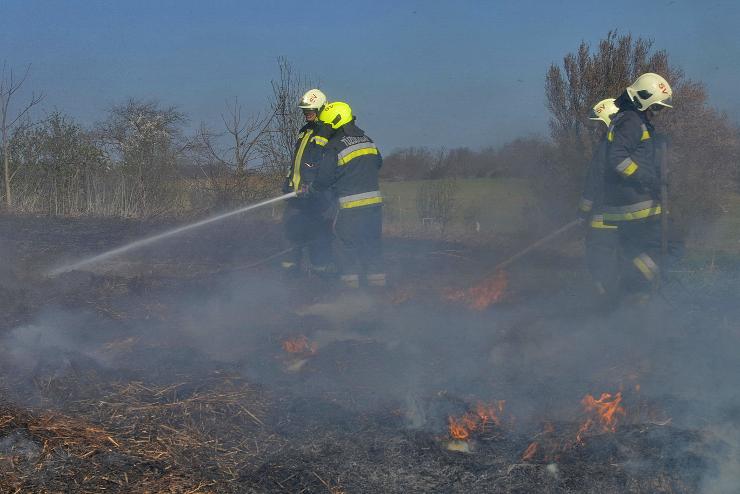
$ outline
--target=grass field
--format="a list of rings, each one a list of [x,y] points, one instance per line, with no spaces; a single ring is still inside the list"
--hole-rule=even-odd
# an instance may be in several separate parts
[[[498,235],[516,235],[540,226],[531,223],[541,221],[542,216],[539,206],[525,179],[504,178],[500,179],[460,179],[454,181],[454,209],[447,224],[443,227],[437,218],[424,218],[418,208],[417,199],[422,186],[430,181],[383,182],[380,186],[385,199],[384,219],[386,232],[394,235],[429,236],[443,236],[447,238],[487,238]],[[706,224],[696,225],[691,229],[693,233],[687,240],[687,246],[698,255],[713,255],[717,253],[740,254],[740,193],[728,197],[723,204],[723,212],[716,220]],[[574,218],[563,218],[563,224]]]
[[[439,234],[443,228],[446,235],[488,235],[497,233],[508,234],[520,232],[531,211],[537,207],[526,181],[521,179],[460,179],[454,181],[453,211],[447,224],[443,226],[437,217],[425,217],[419,210],[417,201],[420,189],[426,181],[384,182],[381,187],[385,202],[385,226],[391,233],[399,232]]]

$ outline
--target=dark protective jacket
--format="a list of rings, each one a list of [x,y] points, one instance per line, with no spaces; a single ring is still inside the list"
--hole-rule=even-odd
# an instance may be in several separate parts
[[[316,121],[314,122],[308,122],[300,129],[294,151],[293,158],[290,169],[286,178],[284,189],[285,193],[299,190],[302,184],[310,184],[316,177],[318,173],[318,165],[322,153],[323,147],[327,144],[329,135],[332,129],[321,122]]]
[[[379,190],[379,171],[382,165],[382,158],[375,144],[361,129],[356,126],[354,120],[336,130],[331,136],[324,149],[323,157],[320,161],[318,175],[312,186],[318,191],[330,190],[338,200],[340,209],[347,209],[382,204],[382,197]]]
[[[607,136],[607,156],[604,177],[604,221],[608,223],[622,221],[640,220],[661,213],[660,199],[660,169],[655,148],[654,129],[643,112],[638,111],[624,92],[615,102],[620,110],[612,119]]]

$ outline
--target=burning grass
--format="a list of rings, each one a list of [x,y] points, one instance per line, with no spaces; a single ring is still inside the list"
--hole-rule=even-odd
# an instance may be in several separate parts
[[[459,417],[449,416],[448,419],[450,436],[454,439],[463,441],[469,439],[472,433],[485,434],[495,427],[500,427],[505,405],[505,400],[500,400],[493,404],[485,404],[480,402],[476,405],[475,410],[467,412]]]
[[[88,377],[86,367],[99,368],[95,362],[70,350],[56,364],[40,359],[40,371],[52,374],[35,382],[40,401],[34,409],[0,405],[0,492],[243,493],[456,493],[593,492],[604,493],[697,493],[721,445],[704,433],[678,428],[626,390],[614,391],[615,378],[578,380],[566,395],[549,383],[540,387],[537,378],[523,379],[514,359],[528,355],[526,342],[535,340],[538,320],[562,318],[578,326],[567,311],[542,312],[535,302],[500,320],[496,311],[470,319],[490,319],[490,341],[515,357],[488,361],[488,339],[479,338],[480,327],[457,321],[443,332],[401,331],[401,327],[380,328],[357,317],[338,318],[336,331],[367,331],[367,338],[341,343],[318,339],[311,326],[321,327],[327,318],[316,314],[257,318],[260,336],[235,349],[238,361],[209,360],[186,340],[147,349],[151,333],[170,331],[181,322],[181,308],[169,300],[188,300],[182,280],[191,275],[174,269],[169,278],[154,274],[137,282],[102,274],[93,285],[85,278],[71,286],[74,273],[21,301],[15,292],[4,298],[27,305],[26,321],[53,298],[70,311],[93,306],[100,315],[88,333],[100,334],[99,320],[115,339],[94,355],[116,365],[136,356],[136,364],[124,365],[112,382],[106,369]],[[408,287],[389,296],[389,305],[411,315],[426,311],[419,320],[402,319],[407,324],[428,324],[447,310],[425,305],[438,296],[437,269],[412,269]],[[477,311],[505,300],[508,313],[522,299],[507,287],[508,278],[502,272],[461,293],[457,300]],[[573,409],[540,427],[512,419],[525,393],[532,393],[541,409],[568,395],[575,399],[555,405]],[[436,401],[439,388],[509,397],[509,402],[454,401],[444,408]],[[408,405],[398,391],[406,391],[408,370],[415,370],[413,391],[419,395],[419,413],[404,413]],[[455,355],[455,366],[481,369],[480,374],[448,377],[447,355]],[[582,382],[608,383],[611,393],[583,396]],[[194,280],[190,286],[201,301],[204,292],[220,294],[209,281]],[[245,374],[270,386],[270,397],[239,376]],[[378,329],[394,333],[394,346],[378,343]],[[530,369],[546,372],[569,370],[536,361]],[[313,290],[292,292],[296,300],[315,303]],[[219,316],[204,320],[204,333],[222,323]],[[254,299],[266,307],[273,301],[256,289]],[[304,373],[287,373],[281,364],[297,369],[307,362]],[[405,352],[404,338],[414,338],[413,353]],[[520,291],[519,273],[511,271],[512,282]],[[14,369],[3,367],[1,378],[11,378]],[[224,368],[239,369],[239,375],[213,371]],[[19,328],[19,322],[8,318],[7,329]],[[434,273],[435,278],[421,279],[419,272]],[[535,279],[539,284],[551,275],[546,272]],[[238,307],[239,327],[246,311]],[[167,265],[184,266],[181,257]],[[451,328],[460,336],[451,344]],[[241,331],[228,344],[242,341]],[[456,440],[460,449],[448,448]],[[71,238],[67,230],[59,238]]]
[[[505,271],[496,271],[495,274],[464,290],[459,290],[451,292],[446,295],[447,300],[461,302],[471,309],[482,311],[497,303],[501,302],[505,297],[508,284],[508,276]]]

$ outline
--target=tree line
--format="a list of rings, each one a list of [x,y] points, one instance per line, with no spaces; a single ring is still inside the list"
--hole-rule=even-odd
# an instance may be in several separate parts
[[[55,111],[38,119],[32,119],[30,110],[43,99],[43,95],[32,95],[27,101],[19,101],[19,91],[29,72],[27,67],[19,78],[4,65],[0,78],[0,128],[2,164],[2,205],[7,211],[56,215],[92,215],[141,217],[223,207],[256,199],[275,192],[290,160],[295,137],[304,120],[295,104],[306,84],[302,76],[295,73],[287,59],[278,59],[278,76],[272,83],[272,96],[266,109],[258,113],[247,113],[236,97],[226,103],[222,115],[222,127],[214,129],[202,124],[193,132],[186,134],[187,116],[173,106],[163,106],[160,102],[129,99],[109,109],[104,119],[87,129],[63,112]]]
[[[29,118],[30,110],[42,100],[41,94],[19,102],[18,91],[28,75],[27,69],[18,78],[4,66],[0,79],[0,130],[3,171],[2,203],[7,210],[62,215],[112,215],[138,217],[217,207],[253,200],[275,192],[290,161],[296,134],[304,120],[294,104],[309,84],[305,77],[294,72],[288,60],[278,59],[278,77],[272,81],[272,95],[268,108],[259,113],[247,113],[236,97],[225,105],[220,129],[201,126],[186,136],[187,116],[174,107],[166,107],[155,101],[128,100],[111,108],[101,122],[86,129],[58,110],[35,122]],[[704,85],[686,78],[680,69],[670,64],[667,51],[654,49],[651,40],[610,32],[594,48],[585,42],[546,71],[544,89],[550,116],[550,136],[524,136],[498,147],[473,150],[466,148],[403,148],[386,155],[381,177],[389,181],[449,178],[525,177],[545,212],[559,216],[573,212],[593,148],[606,131],[602,123],[587,120],[590,108],[601,99],[618,96],[639,74],[650,71],[664,75],[673,86],[675,108],[659,113],[656,125],[670,140],[670,193],[674,218],[700,220],[720,213],[728,191],[738,190],[740,154],[740,130],[725,114],[709,105]]]

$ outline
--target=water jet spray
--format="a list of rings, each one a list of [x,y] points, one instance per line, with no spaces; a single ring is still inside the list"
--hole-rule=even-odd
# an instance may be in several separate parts
[[[149,245],[166,238],[242,213],[298,196],[294,191],[280,196],[224,213],[173,229],[142,239],[85,259],[53,269],[46,274],[49,276],[55,276],[117,256],[144,246]]]

